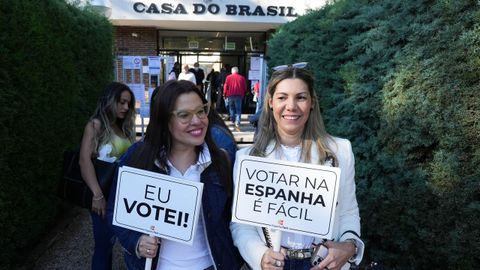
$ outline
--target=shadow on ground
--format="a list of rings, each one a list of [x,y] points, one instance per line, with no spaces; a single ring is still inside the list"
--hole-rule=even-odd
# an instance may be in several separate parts
[[[84,270],[91,269],[91,258],[92,257],[94,245],[90,213],[85,209],[78,208],[73,206],[67,206],[64,215],[61,220],[41,242],[32,253],[28,260],[26,260],[26,265],[19,269],[23,270]],[[123,261],[123,257],[121,247],[117,240],[114,249],[112,269],[119,270],[125,270],[127,269]]]

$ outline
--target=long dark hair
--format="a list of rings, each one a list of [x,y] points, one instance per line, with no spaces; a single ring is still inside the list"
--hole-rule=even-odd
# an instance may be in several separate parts
[[[171,151],[172,135],[169,129],[169,123],[172,117],[172,112],[179,96],[186,94],[193,93],[197,94],[204,104],[208,103],[203,94],[192,82],[183,80],[178,81],[174,80],[170,80],[155,89],[151,102],[150,120],[146,130],[143,144],[137,149],[128,163],[128,165],[142,169],[157,171],[155,163],[157,161],[160,168],[164,173],[169,173],[167,163],[168,155]],[[221,176],[221,181],[225,188],[228,194],[231,194],[232,185],[231,176],[224,168],[228,167],[225,155],[216,145],[210,135],[210,125],[209,123],[205,138],[213,163],[209,166],[214,166],[216,170]],[[200,155],[203,148],[201,145],[196,147],[197,154]]]

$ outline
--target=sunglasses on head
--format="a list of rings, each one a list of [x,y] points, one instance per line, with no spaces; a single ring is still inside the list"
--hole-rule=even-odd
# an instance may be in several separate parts
[[[279,71],[284,70],[288,68],[297,68],[302,69],[306,67],[308,63],[309,62],[300,62],[298,63],[297,63],[289,65],[282,65],[276,66],[272,68],[275,71]]]

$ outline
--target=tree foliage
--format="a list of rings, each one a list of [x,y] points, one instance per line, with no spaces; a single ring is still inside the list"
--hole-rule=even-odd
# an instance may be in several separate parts
[[[2,148],[0,154],[0,233],[2,241],[0,260],[6,269],[11,269],[36,242],[53,222],[56,214],[59,201],[56,197],[57,186],[60,174],[63,149],[79,144],[84,124],[88,118],[96,102],[99,92],[111,77],[112,71],[112,27],[106,19],[89,11],[83,10],[59,0],[33,1],[14,1],[6,0],[0,6],[0,143]]]
[[[480,263],[480,158],[480,48],[479,1],[372,1],[354,1],[344,0],[334,2],[283,26],[268,43],[268,56],[270,66],[307,61],[316,78],[316,86],[329,133],[351,139],[355,153],[357,192],[362,220],[362,233],[367,247],[364,262],[375,260],[383,262],[388,269],[475,269]]]

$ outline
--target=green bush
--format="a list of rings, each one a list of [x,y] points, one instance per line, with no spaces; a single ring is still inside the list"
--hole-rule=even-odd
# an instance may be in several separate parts
[[[57,214],[59,201],[56,196],[57,185],[59,180],[63,150],[79,144],[84,125],[90,114],[103,87],[112,77],[112,27],[107,19],[59,0],[31,1],[17,1],[7,0],[0,5],[0,144],[2,148],[0,153],[0,237],[2,244],[0,251],[0,260],[5,269],[9,269],[18,263],[53,223]]]
[[[480,10],[478,1],[345,1],[337,1],[282,27],[269,42],[269,66],[307,61],[316,78],[316,84],[328,130],[335,135],[345,137],[352,141],[356,159],[357,197],[359,201],[363,236],[367,246],[364,262],[381,261],[389,269],[475,269],[480,263],[480,155],[480,78]]]

